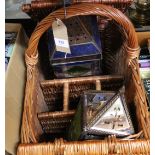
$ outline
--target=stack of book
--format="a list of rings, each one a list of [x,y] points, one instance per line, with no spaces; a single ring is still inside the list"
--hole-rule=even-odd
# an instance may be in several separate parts
[[[141,48],[141,53],[139,57],[139,61],[140,71],[142,82],[143,80],[144,88],[145,88],[148,101],[149,103],[150,101],[150,57],[149,46],[147,45]]]
[[[16,32],[5,32],[5,71],[6,71],[9,61],[11,57],[12,53],[16,38],[17,34]]]

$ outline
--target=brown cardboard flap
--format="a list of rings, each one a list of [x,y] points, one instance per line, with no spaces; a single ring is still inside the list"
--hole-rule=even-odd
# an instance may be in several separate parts
[[[21,25],[19,24],[5,24],[5,31],[8,32],[18,32],[15,44],[13,48],[12,56],[11,56],[5,75],[5,147],[6,151],[12,154],[16,154],[16,148],[18,144],[20,141],[20,134],[21,120],[24,97],[25,82],[26,70],[24,56],[25,50],[27,47],[27,42],[28,40]]]

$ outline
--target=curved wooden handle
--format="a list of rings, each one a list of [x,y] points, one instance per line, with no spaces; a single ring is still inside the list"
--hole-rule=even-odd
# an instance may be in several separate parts
[[[81,3],[83,4],[78,4],[67,7],[67,14],[65,18],[64,15],[64,9],[62,8],[50,14],[39,23],[36,27],[29,41],[28,50],[27,48],[26,55],[26,64],[29,65],[34,65],[37,63],[38,59],[38,51],[37,51],[39,40],[42,35],[48,28],[52,27],[52,23],[55,19],[56,18],[62,19],[66,18],[66,19],[74,16],[83,15],[95,15],[104,16],[114,20],[121,26],[122,26],[125,31],[126,35],[127,36],[128,36],[127,42],[128,40],[127,47],[127,57],[130,59],[137,57],[139,53],[139,48],[137,38],[135,34],[135,30],[132,24],[128,18],[120,11],[112,7],[101,4],[89,4]]]

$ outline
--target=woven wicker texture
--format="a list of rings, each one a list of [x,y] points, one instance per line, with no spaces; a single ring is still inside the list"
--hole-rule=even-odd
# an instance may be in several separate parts
[[[78,103],[82,92],[88,90],[117,90],[122,86],[124,81],[122,76],[110,76],[106,75],[108,76],[96,76],[88,77],[74,78],[66,79],[52,80],[48,80],[41,82],[41,86],[43,91],[44,98],[49,108],[50,112],[46,113],[40,113],[38,114],[38,118],[40,122],[45,133],[54,133],[63,132],[70,124],[75,112],[73,109],[76,109]]]
[[[17,155],[49,155],[47,154],[54,155],[62,155],[60,154],[69,155],[67,154],[74,155],[131,155],[149,155],[150,153],[148,149],[149,147],[149,141],[147,140],[136,140],[132,142],[130,141],[132,140],[127,140],[123,142],[120,140],[116,140],[116,138],[114,137],[110,137],[103,141],[95,141],[75,142],[66,142],[61,139],[55,140],[55,142],[53,143],[49,143],[31,144],[21,144],[18,150]]]
[[[39,119],[42,126],[44,132],[47,133],[59,133],[64,132],[66,128],[70,125],[72,119],[75,113],[74,109],[69,111],[63,111],[57,112],[53,113],[55,112],[50,113],[52,112],[40,113],[38,115],[38,119]]]
[[[138,131],[142,131],[142,134],[139,139],[135,140],[135,138],[129,141],[112,138],[112,140],[107,140],[91,142],[87,141],[79,142],[75,142],[65,143],[66,145],[60,141],[50,145],[52,146],[50,148],[48,144],[40,144],[36,145],[38,149],[36,149],[28,150],[34,146],[29,145],[31,144],[18,146],[18,155],[23,155],[24,152],[31,154],[39,149],[41,149],[40,151],[34,154],[49,154],[49,151],[51,148],[51,154],[69,154],[73,151],[73,154],[123,154],[129,154],[130,151],[132,155],[133,154],[149,154],[149,145],[150,129],[149,114],[145,94],[140,77],[139,68],[137,59],[139,55],[139,48],[137,39],[135,31],[133,26],[126,16],[120,11],[114,8],[110,7],[100,4],[92,5],[94,4],[79,4],[68,7],[67,10],[66,19],[74,16],[83,15],[93,15],[104,16],[115,21],[122,29],[122,35],[124,40],[121,49],[123,51],[123,55],[121,55],[120,60],[117,65],[112,67],[120,67],[117,71],[123,75],[126,81],[125,85],[126,91],[126,95],[128,103],[134,100],[134,105],[136,108],[136,115],[138,122]],[[40,130],[35,130],[39,128],[39,124],[35,118],[38,112],[37,110],[39,107],[37,99],[41,92],[37,87],[37,83],[40,79],[38,57],[38,49],[37,51],[39,40],[43,34],[52,24],[56,17],[60,19],[64,19],[64,9],[62,8],[50,14],[38,24],[33,33],[29,41],[28,49],[26,51],[27,78],[24,106],[21,135],[21,143],[38,143],[38,139]],[[66,148],[64,151],[64,145]],[[68,85],[65,86],[67,89]],[[120,149],[115,149],[115,147],[118,148]],[[121,59],[122,57],[125,59]],[[53,147],[56,149],[52,149]]]
[[[81,92],[88,90],[102,90],[116,90],[120,88],[123,84],[123,77],[119,76],[93,76],[91,77],[73,78],[68,79],[54,80],[49,80],[41,82],[41,86],[43,93],[45,101],[46,102],[48,106],[50,111],[53,111],[62,110],[62,105],[64,110],[68,110],[69,108],[69,103],[64,103],[63,102],[63,97],[65,101],[66,100],[63,96],[69,97],[69,101],[71,102],[77,100],[78,102],[81,95]],[[65,85],[67,82],[69,86],[67,89],[69,90],[66,90]],[[71,106],[71,109],[77,106],[75,105]],[[68,96],[67,96],[67,92],[69,92]],[[62,102],[64,105],[63,107]]]
[[[34,0],[30,2],[32,3],[27,4],[23,4],[22,7],[22,11],[26,13],[32,17],[30,18],[39,19],[39,20],[45,17],[51,12],[61,7],[63,7],[64,3],[63,0]],[[133,1],[134,0],[73,0],[69,2],[69,4],[86,3],[99,4],[103,4],[110,5],[122,11],[123,12],[125,12],[129,6],[130,6]]]

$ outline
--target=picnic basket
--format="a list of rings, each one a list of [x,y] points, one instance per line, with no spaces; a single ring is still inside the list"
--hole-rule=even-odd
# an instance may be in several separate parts
[[[50,14],[39,23],[36,27],[29,41],[28,49],[26,50],[25,57],[27,68],[27,77],[25,93],[25,97],[21,131],[21,144],[18,146],[17,155],[63,155],[73,154],[80,155],[84,155],[88,154],[93,155],[97,154],[106,155],[119,155],[130,154],[141,155],[139,154],[148,155],[150,152],[149,142],[150,134],[150,128],[149,115],[146,98],[139,71],[138,58],[140,49],[139,47],[135,30],[132,24],[126,16],[120,11],[112,7],[101,4],[95,4],[97,5],[83,3],[74,5],[68,7],[66,16],[64,16],[64,8],[60,9]],[[125,94],[127,102],[130,107],[135,107],[135,114],[137,125],[137,129],[135,134],[125,138],[125,139],[116,138],[116,137],[112,135],[102,140],[78,141],[74,141],[70,142],[62,139],[62,138],[55,139],[54,142],[47,142],[40,140],[40,136],[43,132],[42,128],[38,119],[38,113],[40,113],[48,111],[48,108],[44,100],[44,96],[40,84],[44,79],[40,66],[39,58],[38,53],[38,47],[39,41],[41,37],[47,29],[51,27],[53,21],[57,18],[66,20],[74,16],[81,16],[84,15],[95,15],[102,16],[106,17],[109,21],[114,23],[121,34],[122,39],[119,39],[123,42],[120,44],[120,49],[114,52],[109,50],[106,51],[106,55],[108,59],[105,64],[107,64],[109,69],[109,74],[114,76],[119,75],[123,76],[125,88]],[[96,88],[101,89],[100,81],[96,81]],[[65,85],[65,90],[69,91],[68,85]],[[66,95],[64,92],[64,96]],[[69,109],[63,108],[67,110]]]
[[[27,3],[22,5],[22,11],[26,13],[33,19],[39,21],[45,17],[50,13],[55,10],[64,6],[64,3],[67,7],[69,5],[83,3],[89,3],[87,4],[93,3],[94,5],[97,4],[103,4],[112,6],[122,11],[123,12],[125,12],[130,5],[132,4],[133,0],[73,0],[69,1],[69,0],[64,1],[62,0],[32,0],[31,3]]]

